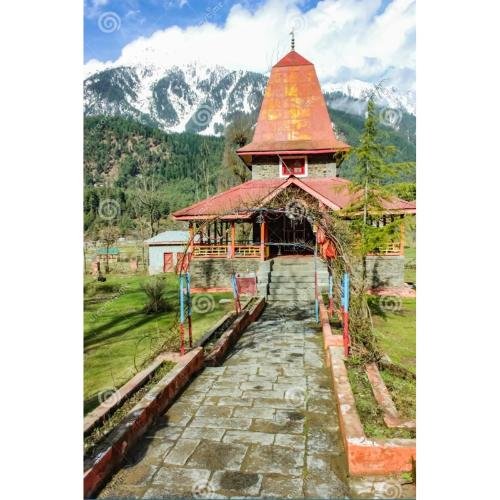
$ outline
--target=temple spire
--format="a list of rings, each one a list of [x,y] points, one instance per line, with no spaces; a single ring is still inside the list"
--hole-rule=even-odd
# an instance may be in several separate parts
[[[295,49],[295,38],[294,29],[293,27],[290,33],[289,33],[291,36],[291,51],[294,51]]]

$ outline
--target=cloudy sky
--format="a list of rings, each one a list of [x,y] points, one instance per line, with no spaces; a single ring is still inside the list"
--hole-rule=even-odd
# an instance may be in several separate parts
[[[353,79],[375,82],[384,80],[404,91],[415,89],[415,0],[407,0],[197,0],[85,0],[85,72],[89,73],[109,65],[127,65],[141,63],[167,66],[195,61],[211,65],[217,64],[233,69],[243,69],[267,73],[271,65],[289,51],[291,28],[296,32],[296,50],[314,63],[323,84],[341,82]]]

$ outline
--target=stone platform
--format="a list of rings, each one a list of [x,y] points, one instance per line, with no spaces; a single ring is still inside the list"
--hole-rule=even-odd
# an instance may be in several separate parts
[[[330,379],[324,363],[321,332],[313,322],[310,308],[301,310],[299,306],[280,308],[278,304],[268,305],[259,320],[248,328],[220,367],[207,368],[192,382],[175,403],[146,435],[128,458],[126,464],[112,479],[100,494],[100,498],[170,498],[174,497],[221,498],[232,497],[345,498],[348,494],[345,476],[345,458],[339,434],[336,410],[332,402]]]

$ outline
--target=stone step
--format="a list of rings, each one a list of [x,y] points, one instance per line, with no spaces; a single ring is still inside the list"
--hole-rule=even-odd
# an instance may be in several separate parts
[[[308,298],[311,294],[314,298],[314,288],[312,287],[310,288],[269,288],[269,295],[281,295],[285,296],[296,295],[300,295]]]
[[[291,265],[305,263],[312,263],[314,260],[314,256],[309,256],[311,257],[299,258],[283,258],[275,257],[272,261],[274,265],[280,264],[281,265]]]
[[[298,271],[308,272],[313,273],[314,271],[314,266],[294,266],[290,267],[281,267],[273,268],[271,272],[271,274],[278,273],[294,273]],[[316,269],[317,272],[328,274],[328,273],[327,269],[318,266]]]
[[[295,310],[302,311],[311,312],[311,315],[314,315],[314,309],[315,305],[314,301],[308,300],[289,300],[275,299],[268,297],[267,302],[267,306],[272,309],[280,309],[284,312],[295,311]]]
[[[314,281],[304,282],[288,281],[290,282],[269,282],[269,289],[293,290],[298,289],[303,290],[307,290],[314,289]]]
[[[298,277],[290,276],[278,276],[272,275],[269,280],[269,283],[279,284],[280,283],[314,283],[314,275],[308,276],[302,276]]]
[[[273,272],[276,269],[294,269],[298,267],[314,268],[314,263],[312,262],[303,262],[305,263],[289,264],[273,264],[272,268]]]
[[[296,301],[299,300],[309,301],[314,300],[314,292],[309,292],[299,293],[301,292],[293,293],[285,293],[281,292],[275,293],[277,291],[271,291],[270,289],[268,296],[269,298],[289,301],[294,300]]]
[[[314,266],[314,260],[312,257],[311,259],[303,260],[276,260],[272,261],[273,267],[279,267],[281,266],[285,267],[294,266],[301,265],[299,266],[308,265]],[[326,267],[326,263],[322,261],[319,257],[316,261],[317,265],[321,265]]]
[[[276,283],[283,282],[296,282],[298,283],[302,282],[306,283],[310,282],[314,282],[315,276],[313,272],[309,274],[274,274],[269,277],[268,281]],[[328,276],[318,273],[316,276],[319,281],[323,281],[328,282]]]

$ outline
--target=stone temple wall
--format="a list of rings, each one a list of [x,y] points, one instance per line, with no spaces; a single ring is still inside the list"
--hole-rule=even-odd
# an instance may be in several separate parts
[[[230,277],[232,273],[249,274],[255,273],[259,284],[259,292],[264,292],[267,280],[272,267],[272,260],[262,261],[255,259],[217,259],[195,259],[190,263],[191,284],[193,288],[207,289],[214,288],[222,288],[231,289]],[[404,256],[368,256],[366,259],[369,288],[400,287],[404,285]],[[320,262],[318,266],[319,275],[318,283],[322,291],[327,291],[328,281],[326,273],[326,265]]]
[[[276,156],[264,156],[260,157],[254,157],[252,168],[252,179],[261,179],[280,178],[280,171],[279,158]],[[308,156],[308,177],[337,177],[336,165],[331,156],[327,155]]]
[[[367,256],[366,259],[367,277],[370,284],[371,288],[394,287],[401,287],[404,283],[404,267],[405,261],[404,256]]]
[[[190,262],[191,287],[196,288],[231,288],[230,277],[232,273],[238,273],[242,274],[253,273],[258,273],[260,261],[256,259],[227,259],[223,258],[205,259],[195,259]]]

